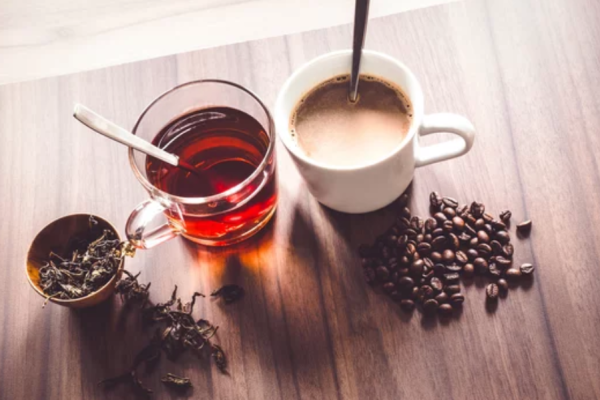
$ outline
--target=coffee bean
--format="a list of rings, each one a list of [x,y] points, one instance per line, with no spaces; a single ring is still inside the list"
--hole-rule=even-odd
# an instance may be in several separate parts
[[[473,262],[474,267],[476,268],[478,272],[483,273],[487,272],[488,270],[488,263],[484,258],[478,257]]]
[[[422,255],[424,255],[429,254],[432,248],[431,244],[426,242],[420,242],[417,247],[417,251]]]
[[[407,219],[407,217],[403,216],[399,216],[396,220],[396,224],[401,231],[403,231],[410,227],[410,220],[409,222],[410,214]]]
[[[439,224],[440,224],[447,220],[446,216],[441,212],[438,212],[433,215],[433,219],[434,217],[438,223]]]
[[[406,254],[409,255],[414,255],[415,252],[416,254],[416,247],[414,243],[411,243],[410,240],[408,244],[407,242],[406,250]]]
[[[461,292],[460,291],[460,286],[458,285],[450,285],[445,287],[444,291],[449,295],[450,295]]]
[[[497,221],[493,221],[492,220],[491,225],[494,231],[505,230],[507,229],[507,227],[503,222]]]
[[[488,243],[490,240],[488,233],[483,230],[481,230],[477,232],[477,236],[479,243]]]
[[[422,285],[418,290],[417,297],[423,301],[432,297],[434,293],[434,289],[431,286],[427,285]]]
[[[508,244],[504,246],[503,247],[503,252],[506,257],[510,258],[513,256],[514,252],[514,247],[512,244]]]
[[[512,215],[511,211],[507,210],[500,212],[500,218],[505,224],[509,224]]]
[[[499,231],[495,233],[495,238],[503,244],[507,244],[510,240],[510,236],[507,231]]]
[[[430,243],[431,242],[433,238],[431,234],[429,233],[428,233],[424,235],[424,241],[425,241]]]
[[[415,229],[411,227],[405,230],[406,235],[409,237],[409,238],[414,240],[417,236],[418,235],[418,231]]]
[[[446,273],[446,268],[444,264],[439,263],[434,266],[434,272],[436,275],[440,275],[440,276]]]
[[[462,251],[457,251],[455,254],[456,260],[458,263],[463,264],[467,263],[468,261],[468,257],[466,253]]]
[[[476,248],[479,243],[478,239],[479,238],[475,237],[471,239],[469,243],[469,246],[473,248]]]
[[[480,255],[484,257],[487,257],[491,255],[492,254],[492,250],[491,246],[486,243],[481,243],[477,245],[477,250]]]
[[[459,272],[462,270],[462,266],[453,263],[446,266],[446,271],[449,272]]]
[[[458,238],[458,236],[453,233],[450,233],[448,236],[449,243],[450,247],[456,250],[458,250],[460,246],[460,242]]]
[[[435,219],[431,218],[427,218],[427,219],[424,224],[426,232],[431,232],[437,228],[437,222]]]
[[[460,276],[459,274],[455,272],[450,272],[452,273],[445,273],[444,276],[445,281],[448,283],[452,282],[457,281],[459,280]]]
[[[469,263],[467,263],[463,268],[463,276],[466,278],[470,278],[473,276],[474,272],[475,269],[473,264]]]
[[[431,258],[427,257],[426,257],[424,258],[423,259],[423,263],[424,261],[425,268],[432,269],[434,269],[433,268],[435,264]]]
[[[430,258],[435,262],[438,263],[442,261],[443,259],[442,254],[439,252],[435,251],[430,254]]]
[[[454,208],[453,208],[448,207],[444,208],[442,212],[446,215],[447,218],[451,219],[455,217],[456,216],[456,212]]]
[[[447,303],[439,305],[438,311],[441,317],[443,318],[447,318],[451,316],[453,312],[453,309],[451,305]]]
[[[472,237],[476,237],[477,232],[472,226],[468,225],[466,225],[465,228],[465,232],[471,236]]]
[[[375,283],[376,276],[375,271],[375,270],[371,268],[367,268],[363,270],[363,271],[365,278],[365,279],[368,284],[372,284]]]
[[[447,249],[442,253],[443,259],[446,263],[448,263],[453,262],[455,258],[455,254],[453,250]]]
[[[483,213],[483,218],[486,222],[487,223],[491,223],[494,219],[494,218],[491,214],[487,213]]]
[[[529,263],[525,263],[521,265],[520,270],[523,275],[531,275],[535,269],[533,265]]]
[[[388,281],[390,276],[390,273],[387,267],[383,266],[378,266],[375,271],[378,279],[383,282]]]
[[[522,235],[527,235],[530,233],[532,226],[532,222],[531,220],[527,220],[525,221],[520,223],[516,226],[517,232],[521,234]]]
[[[466,205],[462,205],[458,207],[457,207],[456,211],[458,216],[463,217],[468,211],[468,206]]]
[[[512,260],[511,260],[500,255],[496,257],[496,262],[498,263],[499,267],[504,269],[505,268],[509,267],[512,263]]]
[[[410,270],[410,274],[414,276],[419,276],[421,275],[423,271],[424,263],[421,259],[414,261],[411,265]]]
[[[399,263],[402,267],[403,266],[407,267],[411,262],[407,255],[404,255],[400,258]]]
[[[470,213],[465,216],[462,216],[466,223],[467,223],[467,227],[468,227],[472,229],[474,228],[477,220],[475,217],[473,217]]]
[[[363,268],[368,268],[373,266],[373,262],[372,259],[368,258],[361,258],[361,264]]]
[[[493,276],[500,277],[502,273],[502,271],[500,270],[495,262],[491,262],[490,264],[489,262],[488,269],[489,273]]]
[[[486,294],[487,298],[489,301],[493,301],[497,300],[499,292],[499,288],[497,284],[493,283],[491,283],[486,286]]]
[[[404,235],[400,235],[397,240],[396,245],[397,248],[401,249],[405,248],[406,245],[408,241],[408,237],[405,233]]]
[[[423,280],[427,280],[433,276],[434,274],[434,273],[433,269],[431,269],[425,268],[423,274],[422,272],[422,276]]]
[[[413,300],[408,299],[404,299],[400,301],[400,306],[403,311],[407,312],[411,312],[414,310],[415,306],[415,304]]]
[[[400,278],[400,274],[396,271],[396,272],[391,273],[390,280],[392,282],[395,284],[397,284]]]
[[[443,237],[445,234],[444,230],[440,227],[435,229],[434,230],[432,233],[433,238],[434,236],[434,239],[438,237]]]
[[[394,283],[390,282],[385,282],[382,287],[383,289],[386,293],[390,293],[394,291],[396,289],[396,285]]]
[[[491,235],[493,232],[494,234],[494,230],[491,224],[487,223],[484,226],[484,231]]]
[[[432,208],[437,209],[442,205],[442,197],[436,192],[431,192],[429,199],[430,200],[430,204]]]
[[[464,244],[468,243],[471,239],[471,236],[465,232],[461,232],[458,236],[459,241]]]
[[[508,289],[509,288],[508,283],[505,279],[499,279],[497,282],[497,284],[499,288],[502,292],[506,292]]]
[[[520,269],[515,268],[511,268],[506,271],[506,276],[508,279],[515,280],[521,277],[522,274]]]
[[[437,311],[439,305],[437,301],[433,299],[429,299],[423,303],[423,311],[427,314],[432,314]]]
[[[500,242],[496,240],[492,240],[490,243],[491,249],[492,247],[493,254],[497,255],[502,253],[503,251],[503,247],[501,243]]]
[[[465,227],[465,223],[463,219],[461,217],[457,216],[455,216],[452,220],[453,226],[454,224],[454,229],[460,232],[462,232],[463,231]]]
[[[468,257],[469,260],[472,261],[479,256],[477,250],[473,249],[468,249],[466,253]]]
[[[407,291],[411,290],[414,285],[414,280],[408,276],[404,276],[398,280],[398,287],[402,290]]]
[[[433,277],[430,281],[430,285],[433,289],[437,291],[441,291],[443,289],[443,285],[442,281],[438,278],[437,277]]]
[[[402,267],[400,268],[399,268],[397,272],[398,272],[399,276],[405,276],[409,274],[409,268],[407,267]]]
[[[483,203],[473,202],[472,202],[470,207],[470,211],[473,216],[477,218],[478,218],[482,217],[485,211],[485,206]]]
[[[414,286],[411,292],[409,297],[413,299],[417,299],[419,294],[419,287],[415,286]]]
[[[411,228],[416,229],[414,230],[420,231],[423,229],[424,225],[424,221],[420,218],[417,216],[413,216],[410,220]]]
[[[476,220],[474,227],[475,229],[480,230],[484,229],[485,223],[485,221],[481,218],[480,218]]]
[[[454,230],[454,226],[451,220],[447,220],[442,223],[442,227],[444,231],[444,232],[449,233],[453,231]]]
[[[440,293],[433,298],[440,304],[442,304],[448,301],[449,299],[448,295],[444,292],[442,292]]]
[[[464,296],[462,293],[458,292],[459,293],[455,293],[450,296],[450,302],[453,306],[458,307],[460,307],[464,301]]]
[[[452,208],[454,209],[458,207],[458,202],[454,199],[450,197],[444,197],[442,201],[445,206],[448,207]]]

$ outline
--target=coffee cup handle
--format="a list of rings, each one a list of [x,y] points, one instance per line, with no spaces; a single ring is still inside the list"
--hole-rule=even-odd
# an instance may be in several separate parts
[[[468,152],[471,148],[473,144],[475,135],[475,129],[472,123],[464,117],[456,114],[448,113],[436,113],[438,114],[425,115],[419,129],[419,135],[423,136],[435,133],[446,132],[454,134],[461,138],[426,146],[418,145],[415,160],[416,168],[461,156]]]
[[[149,249],[167,241],[179,235],[181,233],[167,222],[147,232],[147,228],[149,224],[157,215],[161,214],[166,210],[165,206],[156,201],[149,199],[139,204],[133,211],[127,221],[125,230],[129,241],[137,248],[142,249]]]

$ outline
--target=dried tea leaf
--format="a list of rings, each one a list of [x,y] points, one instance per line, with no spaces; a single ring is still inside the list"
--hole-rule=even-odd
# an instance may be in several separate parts
[[[227,361],[224,353],[222,349],[219,345],[212,344],[211,347],[211,354],[217,366],[222,373],[226,373],[227,371]]]
[[[180,377],[170,373],[166,373],[168,374],[160,379],[165,385],[177,388],[179,389],[183,389],[188,388],[192,386],[190,378]]]
[[[245,293],[244,289],[240,286],[235,284],[228,284],[212,292],[211,295],[213,297],[222,297],[227,305],[239,300],[243,297]]]

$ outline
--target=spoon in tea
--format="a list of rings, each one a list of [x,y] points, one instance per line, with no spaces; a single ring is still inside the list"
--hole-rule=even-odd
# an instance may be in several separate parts
[[[358,90],[360,67],[363,46],[365,41],[370,0],[356,0],[355,7],[353,39],[352,61],[352,65],[349,90],[349,100],[353,103],[358,100]]]
[[[204,180],[208,179],[202,174],[192,165],[182,160],[177,156],[155,146],[103,117],[86,107],[80,104],[76,104],[74,108],[73,115],[76,119],[89,128],[113,140],[174,166],[189,172]]]

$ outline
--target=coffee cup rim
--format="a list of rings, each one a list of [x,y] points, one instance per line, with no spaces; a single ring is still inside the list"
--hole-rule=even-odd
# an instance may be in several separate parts
[[[367,169],[381,164],[393,157],[412,141],[421,123],[424,105],[423,94],[420,84],[413,72],[404,64],[398,60],[386,54],[371,50],[362,50],[362,57],[373,57],[385,62],[392,64],[400,70],[408,77],[414,87],[415,94],[411,96],[406,88],[388,77],[384,76],[377,76],[400,87],[409,98],[413,111],[412,123],[404,139],[388,153],[376,160],[351,166],[339,166],[322,163],[307,156],[294,144],[291,138],[289,126],[290,113],[284,110],[284,100],[293,84],[317,64],[321,64],[340,57],[351,57],[352,51],[347,49],[332,52],[319,56],[305,63],[297,69],[289,76],[280,90],[276,100],[273,114],[276,132],[288,151],[294,156],[308,164],[321,169],[335,171],[354,171]],[[303,91],[303,94],[293,102],[298,103],[299,99],[310,91],[316,85]],[[340,74],[333,74],[321,80],[323,82]],[[350,74],[350,61],[347,68]]]

